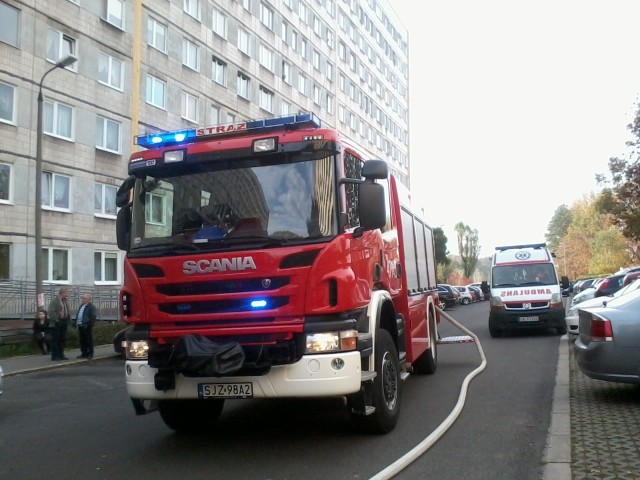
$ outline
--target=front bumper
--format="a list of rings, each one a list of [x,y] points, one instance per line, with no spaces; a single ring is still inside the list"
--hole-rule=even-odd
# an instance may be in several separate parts
[[[490,312],[489,323],[492,328],[503,330],[538,328],[561,328],[566,325],[564,308],[541,311],[530,310],[522,311],[510,311],[506,310],[498,312]],[[530,320],[535,316],[538,320]]]
[[[362,372],[360,351],[353,351],[341,353],[303,356],[300,360],[292,364],[273,366],[265,375],[253,376],[197,377],[187,377],[181,374],[175,374],[175,388],[164,391],[156,389],[154,379],[158,369],[149,366],[147,361],[127,360],[125,367],[127,392],[131,398],[143,400],[184,399],[198,399],[198,384],[207,383],[238,383],[251,382],[253,386],[253,398],[311,397],[342,396],[360,391]],[[341,364],[341,369],[335,366]]]

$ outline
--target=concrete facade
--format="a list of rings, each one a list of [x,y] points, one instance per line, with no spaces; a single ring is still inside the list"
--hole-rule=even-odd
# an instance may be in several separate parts
[[[370,158],[383,158],[404,183],[408,184],[408,33],[384,0],[0,0],[0,151],[0,279],[33,281],[35,277],[35,173],[38,90],[41,77],[69,52],[78,58],[76,64],[49,72],[42,85],[44,98],[43,173],[48,183],[43,187],[42,242],[48,259],[44,282],[81,285],[121,285],[123,255],[116,246],[114,192],[126,176],[133,135],[302,112],[314,112],[325,124],[340,130]]]

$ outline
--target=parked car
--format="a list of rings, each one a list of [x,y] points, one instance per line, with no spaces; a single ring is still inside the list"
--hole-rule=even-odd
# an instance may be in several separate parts
[[[445,308],[449,308],[453,307],[458,304],[459,300],[459,292],[450,285],[446,284],[438,284],[437,287],[440,300],[441,304]]]
[[[125,352],[122,343],[125,339],[125,335],[127,331],[131,330],[133,327],[130,325],[122,329],[115,334],[113,342],[114,349],[115,353],[124,358],[125,356]]]
[[[598,278],[588,278],[590,279],[586,279],[578,280],[574,285],[573,294],[577,294],[581,292],[590,287],[591,287],[592,283]]]
[[[586,300],[591,299],[595,297],[596,289],[599,283],[599,282],[603,280],[602,278],[598,278],[594,279],[589,279],[589,286],[581,289],[579,293],[572,298],[571,305],[576,305]]]
[[[623,282],[626,272],[624,273],[617,273],[604,278],[595,288],[596,290],[594,294],[595,297],[606,296],[613,294],[623,286]]]
[[[579,321],[578,310],[594,307],[599,307],[607,304],[612,299],[631,292],[639,288],[640,288],[640,279],[637,279],[628,285],[623,287],[614,293],[609,297],[595,297],[584,301],[570,307],[565,318],[567,325],[567,330],[570,334],[577,335],[578,333],[578,327]]]
[[[459,298],[459,302],[464,305],[467,305],[474,302],[475,301],[474,299],[475,295],[471,293],[471,292],[467,287],[463,286],[454,286],[454,287],[460,294]]]
[[[640,271],[633,271],[626,274],[623,280],[623,286],[630,285],[628,284],[632,283],[635,279],[640,278]]]
[[[481,301],[484,299],[484,295],[479,287],[473,286],[467,286],[467,288],[468,288],[476,294],[477,300],[477,301]]]
[[[587,376],[595,379],[614,382],[640,384],[640,371],[638,367],[640,360],[640,323],[637,319],[640,314],[640,288],[632,292],[617,297],[607,301],[606,306],[596,307],[578,310],[579,320],[579,334],[574,343],[574,350],[578,367]]]

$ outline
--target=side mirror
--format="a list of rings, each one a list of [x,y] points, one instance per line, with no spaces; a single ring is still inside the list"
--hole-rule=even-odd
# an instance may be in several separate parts
[[[131,205],[126,205],[118,211],[116,222],[116,231],[117,245],[120,250],[128,251],[130,246],[131,222]]]
[[[563,289],[568,289],[570,286],[570,282],[568,277],[566,276],[562,276],[561,279],[561,285]]]
[[[359,204],[360,231],[371,230],[383,227],[386,222],[385,191],[383,186],[378,184],[366,182],[358,186],[359,195],[358,206]]]
[[[130,204],[131,200],[130,197],[130,193],[134,186],[135,185],[136,177],[130,175],[121,185],[118,190],[116,194],[116,206],[120,208],[124,207],[126,205]]]

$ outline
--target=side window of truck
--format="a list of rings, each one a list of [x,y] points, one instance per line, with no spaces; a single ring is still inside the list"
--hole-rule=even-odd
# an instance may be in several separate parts
[[[360,225],[358,210],[358,206],[357,185],[353,184],[345,184],[346,205],[347,223],[347,227],[350,228],[356,227]],[[344,157],[344,170],[346,178],[361,179],[362,161],[349,152],[345,152]]]

